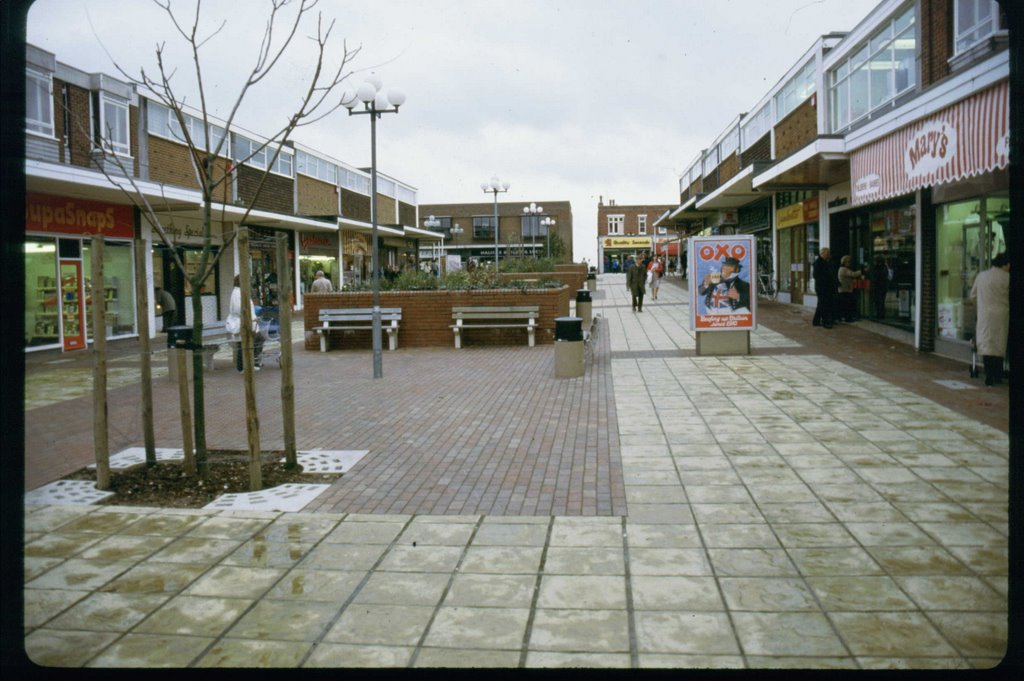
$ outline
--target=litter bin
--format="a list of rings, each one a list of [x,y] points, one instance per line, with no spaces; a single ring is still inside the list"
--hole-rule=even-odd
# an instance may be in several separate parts
[[[588,330],[591,328],[593,320],[592,315],[592,300],[589,289],[577,289],[576,302],[576,315],[582,319],[582,325],[583,329]]]
[[[555,378],[570,378],[583,376],[584,370],[584,346],[581,317],[559,317],[555,319]]]
[[[592,291],[596,291],[597,287],[596,272],[589,272],[587,276],[586,285],[587,290]]]
[[[193,327],[185,325],[172,326],[167,329],[168,365],[168,379],[173,382],[177,382],[178,378],[178,364],[177,360],[178,352],[183,352],[192,349],[193,345],[192,339]],[[191,381],[192,375],[191,362],[186,362],[186,373]]]

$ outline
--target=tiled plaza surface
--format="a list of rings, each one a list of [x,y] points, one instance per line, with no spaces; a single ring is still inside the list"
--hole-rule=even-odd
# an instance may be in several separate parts
[[[370,450],[352,471],[301,513],[159,509],[100,506],[27,506],[25,521],[25,648],[42,665],[81,667],[228,666],[294,667],[411,666],[941,669],[990,668],[1006,654],[1008,441],[1003,421],[975,417],[971,400],[1006,410],[1006,388],[944,395],[933,380],[967,378],[961,366],[932,357],[913,380],[886,381],[887,350],[845,361],[811,335],[787,334],[787,311],[764,314],[749,357],[695,357],[683,289],[668,283],[640,315],[632,312],[621,275],[602,276],[593,309],[601,318],[585,378],[554,380],[551,346],[385,352],[385,381],[342,375],[351,366],[370,371],[368,352],[299,353],[299,411],[325,427],[300,429],[301,448]],[[217,436],[244,444],[244,430],[236,425],[241,391],[235,371],[213,374]],[[69,406],[80,396],[27,411],[26,433]],[[845,347],[865,347],[873,335],[849,328]],[[261,397],[274,398],[273,368],[259,374]],[[159,425],[158,446],[173,446],[173,419]],[[271,443],[278,428],[268,408],[260,423]],[[122,440],[138,445],[126,416]]]

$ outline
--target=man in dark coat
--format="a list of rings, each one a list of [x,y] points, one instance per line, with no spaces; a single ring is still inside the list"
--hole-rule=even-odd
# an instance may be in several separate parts
[[[627,272],[626,279],[627,287],[630,291],[633,311],[642,312],[643,299],[645,294],[646,274],[646,270],[641,259],[632,260]]]
[[[830,249],[826,247],[820,250],[819,257],[813,262],[812,273],[818,300],[812,324],[829,329],[833,328],[838,294],[838,281],[836,273],[830,260]]]

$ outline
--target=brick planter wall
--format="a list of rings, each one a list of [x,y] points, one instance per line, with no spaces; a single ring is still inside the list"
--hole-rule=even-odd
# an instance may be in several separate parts
[[[460,291],[381,291],[380,296],[381,308],[398,307],[403,310],[398,339],[398,347],[454,347],[451,312],[453,307],[474,305],[485,306],[538,305],[540,309],[539,325],[536,334],[536,343],[541,344],[554,343],[555,318],[569,314],[570,300],[575,299],[575,290],[565,286],[558,289],[503,289]],[[316,294],[307,293],[304,297],[304,327],[307,332],[319,324],[319,310],[326,308],[372,308],[372,293],[368,291]],[[527,333],[521,329],[479,329],[463,332],[463,345],[467,347],[482,345],[527,345]],[[329,335],[328,349],[354,348],[367,349],[372,347],[371,331],[334,332]],[[319,333],[306,333],[305,350],[320,351]],[[387,348],[387,338],[382,338],[383,348]]]

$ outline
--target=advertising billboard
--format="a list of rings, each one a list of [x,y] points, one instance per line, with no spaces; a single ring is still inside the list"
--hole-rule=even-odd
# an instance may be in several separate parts
[[[750,235],[723,235],[707,237],[693,237],[689,239],[689,286],[691,315],[691,330],[696,331],[756,330],[756,248],[754,237]]]

